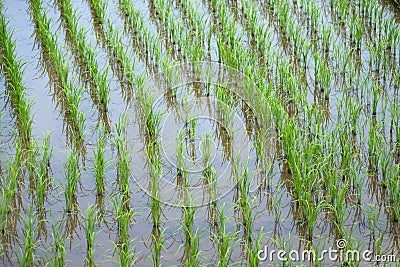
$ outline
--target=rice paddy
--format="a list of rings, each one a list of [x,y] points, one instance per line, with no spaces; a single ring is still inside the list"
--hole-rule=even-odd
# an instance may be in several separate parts
[[[80,0],[0,0],[0,262],[0,266],[383,266],[400,266],[400,102],[400,6],[397,0],[331,0],[327,1],[307,0],[172,0]],[[303,251],[313,255],[305,258],[298,257]],[[335,249],[336,257],[326,254]]]

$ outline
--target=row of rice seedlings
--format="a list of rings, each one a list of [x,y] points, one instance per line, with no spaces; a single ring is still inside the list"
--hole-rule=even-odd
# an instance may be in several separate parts
[[[146,153],[149,161],[150,179],[150,189],[152,195],[150,199],[151,211],[153,223],[151,255],[153,266],[160,266],[161,252],[163,248],[163,233],[160,222],[161,212],[159,181],[161,177],[161,162],[159,156],[160,149],[157,140],[160,127],[160,114],[154,112],[152,105],[152,99],[148,97],[147,92],[138,91],[138,96],[141,114],[144,116],[143,133],[145,137],[146,149]],[[147,29],[143,28],[144,23],[143,22],[139,12],[137,12],[132,8],[132,4],[128,1],[120,1],[120,8],[125,18],[129,18],[129,26],[136,30],[137,35],[136,37],[143,43],[148,54],[156,65],[160,64],[161,56],[161,52],[160,47],[157,42]]]
[[[150,163],[149,170],[150,180],[151,200],[150,198],[152,220],[153,224],[151,238],[152,242],[151,253],[151,259],[153,266],[161,266],[161,253],[164,248],[164,230],[162,228],[161,222],[162,208],[160,181],[162,178],[162,162],[159,153],[158,143],[154,142],[147,145],[146,147],[147,153]]]
[[[151,0],[150,2],[153,4],[156,10],[159,14],[165,25],[165,29],[170,36],[171,34],[171,39],[177,43],[178,51],[182,51],[184,56],[193,62],[202,61],[204,53],[203,48],[204,32],[198,32],[195,30],[192,31],[192,28],[188,28],[186,32],[183,31],[185,24],[179,20],[174,19],[171,12],[166,12],[170,9],[170,4],[168,1],[158,0]],[[204,22],[200,20],[199,22]]]
[[[73,85],[73,81],[68,79],[70,71],[69,67],[59,47],[58,46],[56,37],[50,29],[50,21],[47,16],[46,12],[42,7],[41,0],[31,0],[31,12],[37,29],[36,34],[42,45],[42,53],[51,60],[52,63],[48,62],[50,69],[47,69],[50,79],[52,79],[54,73],[56,77],[55,88],[55,94],[63,112],[63,116],[67,123],[67,138],[69,134],[70,140],[77,148],[82,148],[84,135],[85,117],[82,111],[79,110],[79,105],[82,94],[81,88]]]
[[[162,208],[160,181],[162,178],[162,162],[160,154],[162,149],[158,140],[161,129],[161,114],[154,110],[153,104],[154,100],[150,95],[144,95],[142,91],[139,95],[141,113],[145,122],[143,131],[149,174],[149,188],[151,195],[149,199],[151,210],[151,216],[153,224],[151,239],[152,243],[151,250],[151,259],[153,266],[161,266],[161,253],[164,248],[164,231],[161,224]]]
[[[259,261],[258,252],[261,248],[261,242],[264,234],[262,228],[261,228],[257,237],[254,236],[253,230],[253,224],[254,220],[253,215],[253,208],[255,203],[255,199],[251,199],[248,195],[249,195],[249,175],[247,165],[242,172],[241,177],[239,177],[238,186],[239,194],[240,194],[238,202],[236,204],[239,208],[241,212],[242,224],[244,233],[243,238],[244,246],[247,251],[248,264],[251,266],[259,266]]]
[[[111,67],[121,83],[122,93],[124,98],[127,103],[131,101],[134,88],[139,87],[143,79],[143,77],[135,75],[134,68],[135,60],[126,53],[126,48],[117,30],[115,30],[113,25],[110,21],[106,19],[105,12],[107,4],[101,0],[91,0],[89,3],[96,17],[101,24],[103,40],[103,44],[106,48],[109,54]]]
[[[164,51],[158,35],[152,34],[150,30],[146,25],[146,21],[139,11],[135,10],[130,0],[121,0],[119,6],[121,14],[124,19],[124,26],[126,31],[129,31],[133,38],[133,46],[135,46],[142,50],[142,56],[145,56],[145,60],[150,69],[156,70],[158,68],[162,69],[167,74],[161,78],[167,79],[163,82],[166,82],[168,90],[166,93],[172,97],[176,97],[176,89],[169,90],[168,84],[174,81],[173,73],[171,72],[172,68],[171,68],[175,63],[173,56],[169,50]],[[138,93],[139,99],[144,92],[139,91]],[[167,103],[170,105],[171,101]]]
[[[165,69],[169,67],[173,64],[171,60],[171,56],[168,51],[165,51],[163,57],[162,47],[160,46],[159,37],[152,34],[150,30],[146,25],[147,23],[139,11],[135,10],[130,0],[121,0],[119,6],[123,15],[125,19],[125,27],[130,29],[132,35],[141,43],[144,48],[146,55],[146,59],[150,59],[156,67],[162,66]]]
[[[196,38],[199,38],[199,42],[203,44],[207,41],[208,47],[208,52],[210,52],[211,48],[210,40],[209,35],[211,31],[211,27],[207,30],[206,25],[205,16],[202,16],[197,7],[195,7],[193,2],[188,0],[180,0],[176,1],[177,5],[181,5],[182,6],[182,10],[184,13],[184,20],[186,17],[186,21],[190,24],[189,25],[192,30],[191,31],[195,33]]]
[[[295,22],[294,17],[289,13],[283,12],[284,16],[281,16],[282,10],[286,10],[288,3],[282,4],[278,3],[276,7],[276,11],[278,14],[278,19],[280,22],[285,21],[287,26],[284,29],[290,42],[293,42],[293,54],[303,65],[304,69],[304,73],[300,74],[301,76],[306,77],[307,67],[311,67],[309,60],[314,60],[314,88],[321,90],[326,100],[330,99],[329,98],[331,87],[331,73],[328,69],[328,63],[325,58],[327,47],[329,47],[329,31],[323,40],[326,42],[322,42],[322,47],[325,47],[325,51],[314,46],[308,44],[307,36],[304,36],[301,25]],[[313,21],[319,20],[319,15],[314,12],[310,12]],[[313,5],[313,1],[310,3],[305,3],[306,6]],[[314,32],[318,34],[317,30],[314,26]],[[313,57],[309,58],[308,54],[313,55]],[[312,11],[317,9],[313,6]]]
[[[86,39],[87,31],[78,27],[79,21],[76,15],[76,10],[72,9],[71,1],[67,0],[62,0],[58,2],[62,11],[66,29],[69,37],[69,42],[74,52],[76,60],[81,70],[79,73],[83,82],[90,86],[91,90],[90,95],[92,96],[93,102],[97,107],[99,112],[99,116],[103,119],[104,126],[108,127],[108,108],[110,99],[109,94],[109,83],[107,82],[108,70],[104,71],[100,71],[94,50],[89,44]]]
[[[77,196],[78,182],[81,174],[79,164],[79,158],[74,151],[70,151],[67,156],[67,160],[64,164],[65,176],[67,180],[67,184],[64,187],[64,193],[66,204],[66,212],[69,213],[73,212],[76,206],[78,205],[77,200]]]
[[[18,58],[15,49],[16,43],[13,39],[13,32],[8,27],[8,23],[5,18],[2,11],[0,9],[0,58],[2,69],[6,79],[7,89],[6,94],[8,95],[11,106],[15,113],[17,129],[19,137],[22,139],[22,143],[26,149],[31,139],[31,132],[32,118],[30,112],[31,103],[26,98],[25,93],[26,89],[23,83],[23,68],[24,62]]]
[[[141,38],[143,34],[136,34],[136,30],[132,27],[131,22],[130,14],[128,12],[121,1],[120,0],[118,5],[121,17],[123,19],[124,33],[125,33],[130,36],[132,46],[135,50],[138,56],[146,65],[150,72],[152,72],[156,73],[156,67],[155,62],[151,59],[153,59],[153,57],[147,49],[150,47],[146,45],[143,45],[143,42]],[[133,10],[132,6],[128,5],[132,10]],[[150,36],[148,35],[146,34],[146,36]]]
[[[178,1],[178,4],[181,8],[183,15],[188,18],[190,22],[189,25],[194,32],[203,32],[202,36],[199,41],[201,43],[207,47],[206,52],[207,50],[207,58],[212,59],[213,41],[215,40],[214,32],[216,31],[216,25],[213,25],[212,18],[204,14],[202,14],[198,11],[202,8],[195,8],[192,6],[190,1]],[[206,56],[203,57],[206,58]]]
[[[87,215],[86,219],[87,223],[85,229],[86,240],[87,246],[87,254],[85,260],[86,266],[91,267],[96,266],[94,259],[95,243],[95,238],[97,234],[97,232],[95,232],[95,227],[97,220],[96,206],[89,206],[87,209],[86,213]]]
[[[174,45],[172,41],[169,37],[166,29],[168,24],[170,20],[169,19],[171,15],[174,11],[171,3],[166,3],[158,1],[148,1],[149,9],[150,12],[149,16],[151,20],[156,27],[156,32],[159,33],[159,38],[165,40],[165,51],[171,51],[171,53],[175,58],[178,57]]]
[[[130,206],[130,173],[129,169],[130,163],[130,155],[127,144],[127,117],[124,115],[119,118],[119,120],[116,126],[116,136],[115,145],[117,148],[118,155],[117,170],[117,177],[120,188],[120,196],[114,202],[114,208],[116,212],[116,219],[118,226],[118,240],[115,247],[118,249],[119,261],[120,266],[132,266],[137,259],[136,253],[131,249],[129,231],[132,219],[135,213],[134,210]]]
[[[373,1],[363,1],[360,13],[369,15],[363,16],[366,21],[365,24],[372,23],[376,26],[369,26],[374,28],[373,30],[376,34],[368,34],[368,31],[355,33],[357,35],[364,35],[366,40],[366,44],[370,51],[377,52],[372,50],[380,50],[383,48],[387,53],[387,57],[377,59],[379,63],[383,62],[383,79],[393,70],[397,69],[396,58],[397,50],[399,49],[398,42],[400,32],[400,28],[396,26],[393,15],[387,15],[383,20],[383,7],[379,4]],[[350,29],[356,28],[369,27],[365,25],[360,20],[355,19],[353,20],[345,20],[344,26]],[[370,48],[375,47],[374,49]],[[352,37],[351,33],[350,37]]]

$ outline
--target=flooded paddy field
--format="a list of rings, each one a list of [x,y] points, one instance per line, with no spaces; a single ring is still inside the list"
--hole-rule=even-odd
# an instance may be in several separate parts
[[[400,266],[400,111],[399,98],[400,76],[400,7],[396,1],[304,0],[172,0],[78,0],[0,0],[0,266],[376,266]]]

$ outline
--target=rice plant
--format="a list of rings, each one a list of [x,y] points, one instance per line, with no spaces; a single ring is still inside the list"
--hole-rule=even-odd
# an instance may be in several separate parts
[[[21,254],[18,260],[20,266],[35,266],[36,257],[35,254],[36,245],[35,234],[35,227],[34,216],[32,213],[31,209],[29,208],[28,212],[27,217],[24,221],[24,226],[22,230],[24,238],[24,246],[22,251],[21,249]]]
[[[217,232],[212,234],[212,238],[214,243],[216,243],[218,254],[219,254],[218,259],[218,266],[229,266],[231,257],[233,252],[232,248],[235,243],[237,233],[227,232],[226,225],[227,224],[225,214],[225,207],[222,207],[218,217],[218,221]]]
[[[53,259],[51,263],[52,266],[65,266],[66,262],[66,259],[65,238],[62,234],[61,227],[60,225],[53,224],[52,227],[52,243],[53,241],[52,250],[54,254],[54,255]]]
[[[94,150],[94,174],[96,183],[96,187],[97,195],[102,197],[105,193],[105,180],[107,165],[107,160],[105,155],[106,151],[105,144],[106,146],[105,140],[105,136],[101,134],[99,134],[97,141],[97,148],[95,152]]]
[[[95,225],[97,220],[96,207],[94,206],[89,206],[86,211],[87,215],[86,221],[87,221],[85,229],[87,248],[86,264],[91,267],[96,266],[94,258],[94,253],[95,249],[94,247],[95,243],[95,238],[97,234],[97,232],[95,232]]]
[[[66,211],[67,213],[71,213],[76,205],[76,200],[78,185],[78,183],[80,176],[79,158],[74,151],[70,151],[67,156],[67,160],[65,164],[64,162],[65,175],[67,182],[65,187],[64,188],[64,193],[66,204]]]
[[[132,219],[135,213],[133,209],[126,208],[129,203],[124,202],[123,197],[117,198],[113,201],[114,207],[116,211],[116,221],[118,225],[118,240],[116,244],[116,248],[118,249],[119,259],[119,266],[132,266],[135,261],[137,257],[133,251],[130,246],[131,242],[129,233],[129,229],[131,224]]]

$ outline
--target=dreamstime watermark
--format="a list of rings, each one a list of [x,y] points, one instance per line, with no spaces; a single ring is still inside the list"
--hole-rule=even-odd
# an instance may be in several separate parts
[[[392,254],[387,254],[377,255],[371,250],[360,250],[346,249],[347,241],[343,239],[336,240],[336,248],[330,247],[321,251],[317,255],[317,252],[313,250],[305,250],[299,251],[293,249],[289,251],[276,249],[269,250],[266,245],[263,250],[259,250],[257,255],[259,260],[263,262],[274,262],[278,261],[283,262],[289,261],[296,262],[324,262],[328,261],[333,262],[365,262],[377,264],[378,263],[393,263],[397,261],[396,255]]]

